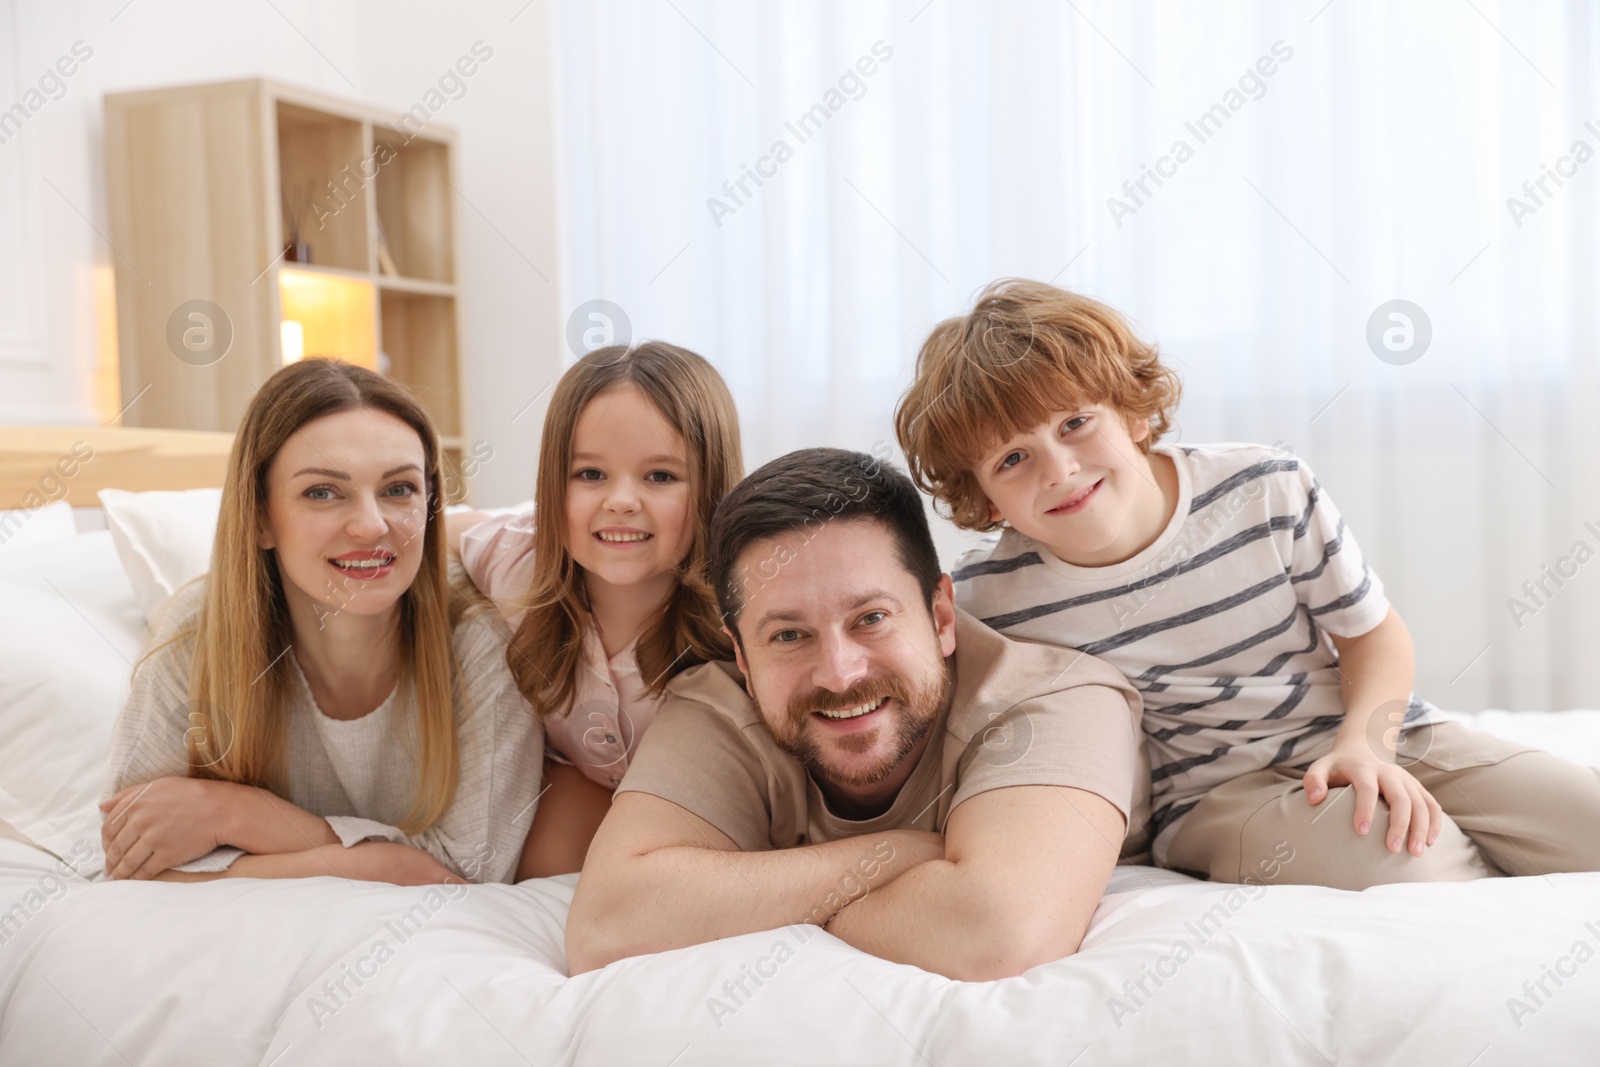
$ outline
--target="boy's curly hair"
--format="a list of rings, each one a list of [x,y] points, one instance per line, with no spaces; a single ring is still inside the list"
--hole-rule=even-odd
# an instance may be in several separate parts
[[[982,457],[1009,438],[1049,420],[1054,412],[1103,402],[1130,422],[1147,419],[1151,431],[1138,445],[1145,452],[1174,426],[1173,415],[1181,394],[1180,378],[1161,363],[1156,346],[1140,340],[1120,313],[1099,301],[1037,281],[1011,278],[995,281],[983,290],[970,314],[945,320],[934,328],[919,352],[914,380],[896,407],[896,433],[913,479],[960,528],[985,531],[997,528],[973,470]]]

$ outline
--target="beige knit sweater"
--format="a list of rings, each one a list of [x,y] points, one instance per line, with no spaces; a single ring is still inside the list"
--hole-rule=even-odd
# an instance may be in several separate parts
[[[289,672],[287,797],[294,805],[325,818],[346,848],[372,838],[403,843],[425,850],[455,872],[476,882],[508,882],[514,874],[540,791],[543,733],[513,680],[506,662],[506,631],[491,608],[473,608],[456,627],[453,641],[461,672],[455,711],[459,746],[459,774],[455,801],[438,823],[412,836],[397,829],[415,798],[419,744],[414,692],[403,682],[377,709],[356,720],[329,719],[317,706],[291,646],[279,666]],[[188,773],[186,731],[196,725],[189,714],[188,675],[194,650],[192,637],[162,649],[138,663],[127,702],[113,730],[105,797],[129,785]],[[180,589],[163,612],[151,641],[154,647],[195,622],[204,598],[204,580]],[[199,871],[224,870],[242,851],[226,846],[176,869]]]

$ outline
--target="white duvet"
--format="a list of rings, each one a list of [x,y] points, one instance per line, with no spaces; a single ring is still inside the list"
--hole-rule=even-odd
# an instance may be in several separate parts
[[[561,938],[574,878],[455,888],[412,889],[326,878],[289,882],[243,880],[197,885],[75,881],[35,848],[0,841],[0,902],[22,901],[27,916],[0,931],[0,1062],[7,1064],[649,1064],[1108,1064],[1426,1064],[1597,1063],[1600,1054],[1600,873],[1377,889],[1357,894],[1317,888],[1215,886],[1151,868],[1119,868],[1080,953],[1003,982],[961,983],[870,957],[811,927],[791,927],[621,962],[568,980]]]
[[[0,818],[69,859],[70,866],[31,846],[0,838],[0,1065],[241,1064],[637,1064],[661,1067],[707,1064],[1169,1064],[1416,1064],[1449,1067],[1600,1062],[1600,873],[1374,889],[1358,894],[1315,888],[1213,886],[1150,868],[1119,868],[1080,953],[1005,982],[966,984],[874,959],[809,926],[770,931],[618,963],[601,971],[566,979],[562,932],[574,878],[459,888],[410,889],[330,878],[179,885],[84,880],[97,872],[97,764],[144,626],[105,533],[0,561]],[[1600,712],[1481,714],[1469,724],[1600,765]]]

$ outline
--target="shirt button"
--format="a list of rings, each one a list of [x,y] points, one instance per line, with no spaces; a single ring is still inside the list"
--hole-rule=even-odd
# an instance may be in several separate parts
[[[611,784],[614,786],[621,782],[620,776],[614,774],[610,776]]]
[[[617,742],[617,738],[613,734],[607,733],[605,736],[605,742],[609,744],[614,744]]]

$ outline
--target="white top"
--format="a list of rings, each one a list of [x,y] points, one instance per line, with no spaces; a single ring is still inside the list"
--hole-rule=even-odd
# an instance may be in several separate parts
[[[548,752],[555,761],[577,766],[588,779],[613,790],[626,772],[640,738],[656,717],[666,695],[650,696],[635,659],[636,640],[607,659],[598,633],[592,628],[584,636],[582,661],[574,682],[572,702],[566,710],[545,719]],[[511,627],[519,626],[525,612],[523,601],[531,586],[534,563],[535,531],[533,512],[526,511],[495,516],[466,530],[460,540],[461,563],[479,590],[495,602]]]
[[[355,720],[333,720],[319,709],[291,647],[283,658],[290,675],[286,761],[287,801],[325,818],[346,848],[369,838],[404,843],[426,851],[458,874],[477,882],[508,881],[514,874],[539,796],[543,738],[505,663],[505,629],[492,612],[471,609],[454,630],[453,642],[460,669],[456,706],[459,765],[456,798],[442,818],[420,834],[406,835],[398,827],[413,803],[417,790],[419,740],[413,688],[400,685],[377,709]],[[185,732],[198,724],[188,712],[188,680],[194,645],[192,637],[158,652],[138,664],[129,698],[113,730],[105,797],[131,784],[188,773]],[[204,581],[180,589],[161,618],[152,643],[160,643],[195,620],[204,598]],[[235,848],[221,848],[177,870],[221,871],[243,852]]]
[[[1367,633],[1386,617],[1390,604],[1334,504],[1303,460],[1265,446],[1246,444],[1187,446],[1155,446],[1175,461],[1180,497],[1170,522],[1150,546],[1124,563],[1092,568],[1072,565],[1011,528],[962,556],[953,575],[959,605],[1009,636],[1069,646],[1106,660],[1126,674],[1144,698],[1143,723],[1152,763],[1154,854],[1159,863],[1181,819],[1211,789],[1248,772],[1282,764],[1300,771],[1329,751],[1344,714],[1333,634],[1345,639]],[[1444,721],[1438,709],[1412,696],[1405,723]]]

